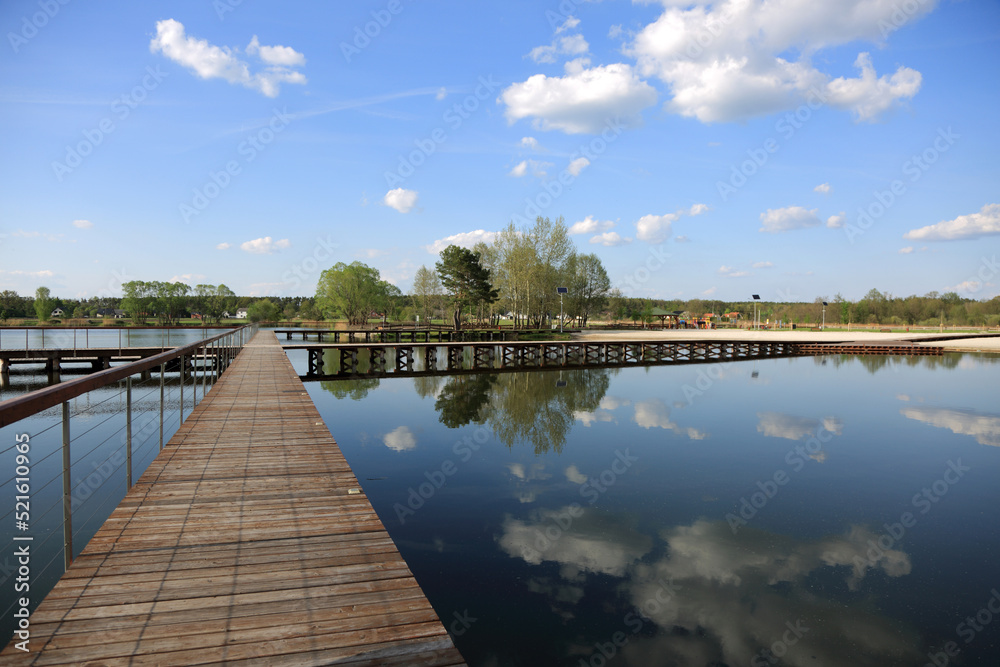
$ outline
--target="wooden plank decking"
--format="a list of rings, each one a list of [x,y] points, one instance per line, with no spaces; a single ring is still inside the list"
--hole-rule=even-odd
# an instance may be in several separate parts
[[[43,665],[175,665],[212,664],[283,665],[460,665],[464,662],[363,493],[350,493],[360,486],[272,332],[261,332],[253,339],[158,456],[31,617],[30,655],[8,646],[0,656],[0,663]]]

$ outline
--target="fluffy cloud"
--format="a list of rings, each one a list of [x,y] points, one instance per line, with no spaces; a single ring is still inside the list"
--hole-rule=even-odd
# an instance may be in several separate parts
[[[570,226],[568,233],[572,235],[579,234],[592,234],[609,230],[615,226],[615,223],[611,221],[599,221],[588,215],[584,220],[577,222]]]
[[[622,577],[630,565],[636,562],[650,550],[652,542],[648,536],[637,533],[617,518],[602,514],[593,509],[575,510],[572,516],[569,507],[552,510],[540,510],[531,514],[528,520],[524,521],[507,516],[501,526],[502,533],[498,541],[500,548],[510,556],[523,559],[528,563],[537,565],[545,561],[559,563],[563,574],[596,573]],[[558,520],[566,521],[566,517],[571,517],[570,526],[556,541],[546,544],[538,541],[546,527]]]
[[[829,216],[826,221],[826,227],[835,229],[842,228],[846,219],[845,215],[842,211],[840,214],[834,215]]]
[[[776,637],[774,627],[784,630],[797,619],[823,619],[823,633],[806,633],[782,654],[782,665],[852,664],[861,667],[874,667],[892,663],[918,664],[924,661],[919,649],[921,643],[916,630],[878,614],[863,602],[838,603],[804,583],[811,578],[825,581],[847,571],[847,588],[856,591],[870,569],[893,578],[909,575],[912,565],[908,555],[897,548],[878,552],[878,559],[869,561],[870,543],[880,535],[864,527],[852,526],[845,533],[806,541],[743,526],[735,536],[725,522],[700,519],[689,525],[680,525],[663,532],[665,555],[648,563],[646,558],[634,567],[625,585],[630,605],[665,631],[631,639],[622,650],[622,664],[652,664],[658,655],[690,656],[683,664],[750,664],[749,656],[770,656],[765,650]],[[859,647],[850,655],[845,655],[845,647]],[[666,604],[649,604],[666,598]]]
[[[528,55],[537,63],[555,63],[558,55],[577,56],[586,54],[589,49],[589,45],[582,35],[576,34],[555,39],[551,45],[535,47]]]
[[[409,212],[415,207],[418,197],[417,191],[400,188],[396,188],[386,193],[383,200],[384,204],[404,214]]]
[[[912,97],[919,89],[922,80],[919,72],[900,66],[893,75],[878,77],[867,53],[860,53],[855,63],[860,71],[859,77],[832,79],[812,66],[812,54],[824,48],[857,41],[882,42],[884,25],[899,25],[897,4],[884,0],[846,0],[824,3],[806,3],[795,0],[723,0],[719,2],[674,3],[664,1],[665,10],[657,20],[640,31],[625,51],[636,59],[640,75],[658,77],[669,86],[673,96],[666,109],[707,123],[736,121],[789,109],[818,98],[837,108],[850,109],[859,120],[873,120],[903,99]],[[902,17],[903,23],[917,19],[934,8],[934,0],[917,4],[915,11]]]
[[[538,151],[540,147],[539,141],[533,137],[523,137],[520,142],[520,147],[528,149],[534,151]]]
[[[909,246],[907,247],[902,248],[897,252],[900,254],[909,254],[915,251],[913,246]]]
[[[290,242],[287,238],[274,241],[270,235],[242,243],[239,247],[244,251],[253,254],[272,254],[278,250],[290,247]]]
[[[564,472],[567,480],[573,483],[581,485],[587,481],[587,476],[581,472],[579,470],[576,465],[569,465]]]
[[[524,160],[514,167],[509,173],[510,176],[517,178],[523,177],[530,171],[537,177],[543,179],[547,176],[546,170],[554,165],[549,162],[532,160]]]
[[[415,435],[409,427],[405,426],[401,426],[386,434],[383,438],[383,442],[387,447],[396,451],[405,451],[415,449],[417,443]]]
[[[656,398],[636,403],[634,407],[634,420],[636,424],[645,429],[658,428],[669,430],[681,435],[685,435],[692,440],[702,440],[708,437],[706,433],[692,427],[685,428],[678,425],[669,418],[670,410],[661,399]]]
[[[578,61],[567,64],[565,77],[551,77],[541,74],[533,75],[523,82],[513,84],[502,92],[500,98],[506,107],[505,114],[510,124],[524,118],[532,118],[533,127],[542,130],[559,130],[571,134],[601,132],[612,119],[627,127],[641,124],[641,111],[656,103],[657,95],[655,90],[637,76],[628,64],[616,64],[587,68]]]
[[[902,409],[901,414],[908,418],[929,424],[933,426],[950,430],[954,433],[974,437],[979,444],[1000,447],[1000,415],[984,414],[971,411],[964,411],[940,408],[923,408],[916,407]]]
[[[1000,234],[1000,204],[986,204],[979,212],[960,216],[952,220],[944,221],[907,232],[903,237],[912,240],[941,241],[967,239]]]
[[[81,229],[88,230],[92,228],[93,224],[90,220],[81,219],[79,220],[74,220],[72,223],[74,227]]]
[[[836,435],[840,435],[842,431],[842,423],[837,417],[827,417],[822,420],[801,417],[773,412],[763,412],[757,414],[759,421],[757,430],[766,437],[774,437],[800,441],[810,435],[816,434],[821,428]]]
[[[591,164],[588,158],[584,157],[580,157],[570,162],[567,168],[568,172],[575,177],[579,175],[583,170]]]
[[[769,209],[760,215],[763,225],[758,231],[770,233],[777,233],[819,226],[821,222],[817,215],[818,209],[808,210],[799,206],[792,206],[778,209]]]
[[[659,215],[650,214],[642,217],[636,224],[638,238],[649,243],[656,244],[661,243],[671,236],[671,224],[684,215],[695,216],[705,213],[710,209],[707,205],[699,203],[693,205],[688,209],[681,209],[674,213]],[[678,241],[682,238],[687,242],[687,237],[678,237]]]
[[[651,215],[644,215],[636,224],[637,230],[637,237],[642,240],[651,243],[661,243],[671,236],[671,224],[680,217],[679,214]]]
[[[490,232],[480,229],[470,232],[465,232],[452,235],[435,241],[431,244],[423,247],[431,254],[438,255],[450,245],[455,245],[471,249],[477,242],[491,243],[496,236],[496,232]]]
[[[589,243],[602,245],[606,247],[613,247],[628,244],[632,242],[632,238],[622,237],[616,232],[610,231],[590,237]]]
[[[221,250],[226,250],[230,248],[231,246],[232,245],[227,242],[224,242],[217,244],[216,249]]]
[[[739,270],[733,267],[725,265],[721,265],[717,271],[721,276],[729,278],[735,278],[744,277],[750,275],[749,271]]]
[[[899,100],[911,98],[919,91],[922,80],[921,73],[902,66],[890,77],[886,76],[878,77],[871,62],[869,53],[860,53],[854,64],[862,71],[858,78],[838,78],[828,83],[826,92],[827,102],[832,106],[849,109],[859,121],[875,121],[885,112],[897,104]]]
[[[208,41],[185,35],[184,25],[172,18],[156,22],[156,36],[150,41],[150,51],[154,53],[160,52],[168,58],[187,68],[203,79],[220,78],[259,92],[268,97],[276,97],[279,93],[281,83],[306,84],[306,76],[292,68],[304,65],[305,59],[302,54],[289,47],[279,46],[262,46],[255,35],[246,49],[246,54],[257,57],[264,66],[259,72],[251,73],[250,64],[238,57],[238,50],[212,45]]]
[[[814,188],[814,192],[825,194],[829,194],[832,190],[832,189],[829,183],[825,183],[818,185]]]
[[[761,262],[756,262],[752,264],[752,268],[758,269],[765,268],[771,268],[775,265],[769,261],[763,261]]]

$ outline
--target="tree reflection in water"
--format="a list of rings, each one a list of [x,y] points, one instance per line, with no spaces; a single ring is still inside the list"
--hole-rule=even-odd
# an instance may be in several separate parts
[[[471,423],[488,424],[501,442],[510,447],[519,442],[531,442],[537,455],[550,451],[561,452],[568,433],[575,423],[575,413],[595,411],[609,388],[611,373],[618,373],[617,369],[590,369],[577,371],[508,373],[466,375],[451,377],[437,395],[435,405],[440,421],[450,428],[457,428]]]

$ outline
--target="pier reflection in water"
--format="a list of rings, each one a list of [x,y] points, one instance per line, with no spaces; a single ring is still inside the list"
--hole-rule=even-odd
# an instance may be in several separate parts
[[[994,558],[1000,547],[1000,409],[995,400],[996,358],[975,355],[950,355],[934,358],[794,358],[692,366],[530,372],[311,383],[307,386],[387,528],[467,660],[474,665],[753,665],[924,665],[934,655],[960,650],[962,664],[999,664],[998,633],[974,619],[1000,588]]]

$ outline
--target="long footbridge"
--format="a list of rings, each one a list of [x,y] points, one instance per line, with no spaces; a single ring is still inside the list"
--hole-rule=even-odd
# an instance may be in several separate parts
[[[942,355],[943,347],[916,345],[909,341],[809,343],[785,341],[745,340],[724,340],[606,341],[573,340],[569,341],[438,342],[303,343],[283,345],[285,350],[306,350],[308,357],[307,373],[300,379],[307,380],[351,379],[359,376],[384,377],[403,375],[433,375],[469,372],[508,372],[547,368],[601,368],[729,361],[838,354],[887,355]]]
[[[389,536],[272,332],[259,332],[227,366],[225,370],[23,626],[30,637],[22,652],[17,634],[0,656],[3,665],[168,665],[219,664],[264,665],[460,665],[465,663]],[[6,405],[20,399],[0,402],[0,418],[11,409]],[[165,362],[166,354],[139,364]],[[42,392],[67,391],[58,385]]]

